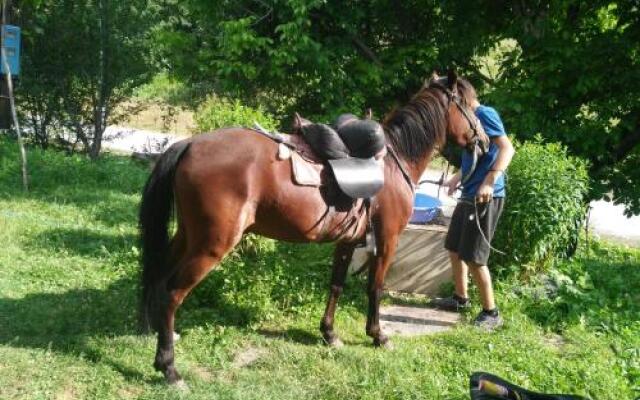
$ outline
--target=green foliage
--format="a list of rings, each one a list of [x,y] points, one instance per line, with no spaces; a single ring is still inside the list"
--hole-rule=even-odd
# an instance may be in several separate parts
[[[165,72],[162,72],[157,74],[147,83],[136,88],[133,94],[135,99],[145,102],[156,102],[174,107],[196,107],[205,98],[206,94],[211,92],[212,88],[210,84],[203,83],[188,85]]]
[[[495,247],[505,252],[506,256],[494,253],[492,262],[496,262],[504,266],[515,265],[527,272],[535,272],[571,252],[576,246],[580,230],[586,211],[585,200],[588,189],[587,163],[576,157],[568,156],[566,148],[556,143],[543,144],[539,139],[535,142],[526,143],[517,146],[517,151],[507,172],[507,199],[494,242]]]
[[[262,104],[268,111],[281,118],[296,111],[313,118],[326,118],[344,111],[359,113],[370,106],[381,116],[398,99],[408,99],[435,67],[449,64],[454,57],[462,59],[471,57],[475,48],[437,40],[437,35],[450,26],[451,20],[444,15],[439,1],[427,1],[418,5],[404,2],[375,1],[371,2],[302,0],[258,2],[225,0],[214,4],[204,0],[195,0],[188,2],[169,2],[165,9],[176,18],[159,29],[158,53],[171,64],[172,70],[188,81],[215,81],[218,94],[240,99],[251,106]]]
[[[543,290],[535,301],[527,304],[530,315],[538,321],[557,330],[562,330],[571,325],[580,324],[601,332],[622,333],[640,322],[640,294],[634,291],[627,291],[618,289],[626,286],[633,287],[640,283],[640,253],[636,250],[619,248],[596,241],[590,249],[581,249],[584,253],[575,259],[561,262],[558,266],[537,279],[543,284]]]
[[[246,234],[242,239],[240,243],[236,246],[235,251],[238,256],[258,257],[267,255],[274,252],[276,249],[276,242],[272,239],[253,234]]]
[[[276,129],[277,123],[275,119],[269,115],[261,108],[253,108],[243,105],[238,100],[232,101],[219,98],[215,96],[210,96],[207,100],[202,103],[198,108],[195,115],[195,119],[199,132],[209,132],[221,128],[237,126],[250,127],[254,127],[254,122],[258,122],[263,127],[271,130]]]
[[[322,311],[321,305],[326,297],[332,246],[322,245],[295,245],[270,241],[268,250],[262,250],[257,254],[248,253],[245,249],[236,249],[209,278],[196,289],[186,307],[204,307],[221,310],[221,314],[215,316],[228,324],[244,326],[257,327],[266,322],[275,320],[285,315],[290,317],[304,315],[313,318],[319,318]],[[352,288],[350,284],[343,302],[346,307],[356,298],[362,299],[363,294],[360,289]],[[249,237],[254,243],[258,236]]]
[[[640,8],[635,1],[622,0],[618,1],[592,1],[585,3],[571,1],[536,1],[527,6],[514,3],[495,12],[502,16],[500,24],[486,26],[500,38],[515,39],[516,46],[504,54],[500,72],[486,88],[491,102],[499,108],[508,126],[521,140],[530,139],[538,132],[543,132],[546,140],[566,144],[570,153],[590,161],[591,198],[609,197],[627,205],[628,212],[640,213],[640,170],[636,167],[640,152],[640,56]]]

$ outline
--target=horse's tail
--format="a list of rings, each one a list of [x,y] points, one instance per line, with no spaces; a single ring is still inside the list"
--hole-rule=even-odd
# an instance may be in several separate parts
[[[167,278],[171,271],[171,266],[168,261],[170,244],[169,234],[168,230],[173,208],[174,194],[173,182],[175,173],[178,163],[189,147],[190,142],[186,140],[172,145],[158,160],[144,188],[139,215],[139,230],[142,253],[141,261],[142,267],[140,309],[140,324],[143,331],[148,332],[150,328],[155,328],[158,302],[162,300],[159,292],[160,284]]]

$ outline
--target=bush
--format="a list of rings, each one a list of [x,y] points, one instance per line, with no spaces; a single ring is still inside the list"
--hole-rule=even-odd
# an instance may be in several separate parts
[[[276,241],[272,239],[250,233],[243,236],[243,237],[239,244],[235,247],[234,252],[240,256],[260,257],[274,252],[276,248]]]
[[[198,107],[195,116],[196,123],[199,132],[209,132],[220,128],[236,126],[250,127],[254,127],[254,122],[258,122],[263,127],[271,130],[276,129],[278,124],[275,119],[260,108],[255,109],[243,105],[238,101],[231,101],[213,96],[211,96]]]
[[[492,262],[503,267],[517,265],[521,272],[534,272],[544,269],[555,260],[571,255],[577,244],[580,228],[584,220],[586,208],[585,202],[588,188],[587,164],[584,160],[567,155],[566,148],[556,143],[543,144],[538,137],[536,141],[517,146],[517,152],[508,170],[507,183],[507,197],[504,211],[495,236],[494,247],[505,252],[506,256],[493,252]]]

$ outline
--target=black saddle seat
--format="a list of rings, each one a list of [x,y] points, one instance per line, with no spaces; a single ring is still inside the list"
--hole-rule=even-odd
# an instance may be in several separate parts
[[[351,114],[343,114],[337,118],[332,127],[321,123],[312,123],[296,115],[295,132],[301,132],[305,140],[319,157],[326,161],[332,172],[338,185],[344,194],[352,198],[370,198],[381,189],[384,183],[384,173],[381,160],[376,160],[375,156],[382,153],[385,147],[385,141],[384,132],[380,124],[372,120],[361,120]]]
[[[319,123],[312,123],[305,126],[301,129],[304,139],[321,159],[325,160],[329,160],[346,158],[350,156],[350,151],[345,144],[339,135],[334,129],[327,125]]]
[[[361,120],[351,114],[343,114],[337,118],[333,125],[335,129],[328,125],[320,123],[307,123],[300,128],[305,139],[319,156],[326,160],[340,159],[349,157],[364,158],[371,158],[384,149],[385,143],[384,132],[380,124],[372,120]]]
[[[344,114],[339,116],[335,123],[338,134],[350,151],[351,156],[359,158],[369,158],[374,156],[384,149],[385,143],[384,131],[379,123],[370,119],[359,119],[351,114]]]

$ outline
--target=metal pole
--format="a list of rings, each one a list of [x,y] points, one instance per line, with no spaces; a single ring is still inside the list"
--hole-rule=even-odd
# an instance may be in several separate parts
[[[8,11],[8,4],[11,0],[3,0],[2,19],[2,24],[3,28],[1,38],[1,44],[0,51],[3,65],[6,73],[5,73],[12,116],[18,139],[18,143],[20,150],[22,165],[22,175],[23,187],[25,191],[28,191],[28,165],[26,152],[19,123],[17,116],[14,97],[12,77],[10,67],[7,60],[4,44],[5,37],[4,36],[4,26],[8,24],[8,19],[7,15]]]

